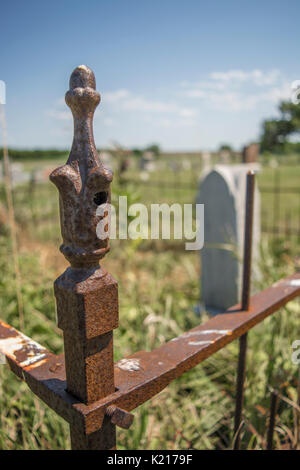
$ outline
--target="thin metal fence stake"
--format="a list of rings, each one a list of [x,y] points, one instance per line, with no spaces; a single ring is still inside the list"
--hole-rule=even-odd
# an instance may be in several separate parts
[[[300,450],[300,412],[298,412],[296,418],[296,450]],[[300,406],[300,366],[298,370],[297,387],[297,404],[299,408]]]
[[[239,450],[240,446],[241,425],[242,421],[242,413],[244,398],[244,386],[246,367],[247,338],[247,333],[240,337],[239,342],[239,352],[237,373],[236,396],[236,402],[234,422],[234,444],[233,446],[234,450]]]
[[[270,411],[269,422],[268,430],[267,435],[267,450],[273,450],[273,441],[275,424],[278,402],[278,397],[276,392],[272,390],[271,393]]]
[[[280,194],[281,190],[280,185],[280,170],[277,168],[275,168],[274,173],[274,189],[273,210],[273,236],[280,233],[280,225],[281,227],[280,218]]]
[[[241,307],[242,311],[247,311],[249,308],[250,296],[251,274],[252,246],[253,224],[254,197],[255,179],[255,175],[253,171],[249,171],[247,175],[246,200],[245,223],[244,234],[245,232],[244,243],[243,270],[242,299],[241,300]],[[236,396],[236,402],[234,422],[234,442],[233,446],[236,451],[240,448],[241,425],[244,396],[244,386],[246,366],[247,338],[247,333],[240,337],[239,344],[239,353],[237,373]]]
[[[244,239],[243,273],[242,296],[241,307],[244,311],[248,310],[250,301],[251,279],[252,248],[253,226],[254,203],[255,173],[251,170],[247,175],[246,202],[245,218]]]

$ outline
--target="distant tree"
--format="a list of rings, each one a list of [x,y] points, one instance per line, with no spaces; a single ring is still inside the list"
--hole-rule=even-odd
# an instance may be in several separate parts
[[[33,150],[23,149],[25,150],[9,148],[9,156],[14,160],[36,160],[37,162],[44,159],[49,159],[66,158],[69,152],[68,150],[48,149],[31,149]],[[0,151],[2,154],[2,150],[0,147]]]
[[[160,148],[158,144],[152,144],[145,148],[145,151],[149,151],[153,152],[156,157],[159,156],[159,155],[161,152]]]
[[[232,148],[229,144],[221,144],[219,148],[219,152],[224,151],[232,152],[233,149]]]
[[[136,157],[141,157],[143,153],[143,150],[137,148],[133,148],[135,149],[132,149],[132,154]]]
[[[263,133],[261,139],[261,150],[264,151],[279,151],[279,152],[283,150],[288,136],[294,131],[294,127],[292,121],[280,119],[276,120],[268,120],[264,121],[263,126]]]
[[[281,152],[292,147],[289,143],[289,138],[298,134],[300,135],[300,104],[294,104],[290,102],[281,102],[279,106],[280,118],[278,119],[264,120],[262,127],[262,132],[260,145],[262,151],[270,151]]]

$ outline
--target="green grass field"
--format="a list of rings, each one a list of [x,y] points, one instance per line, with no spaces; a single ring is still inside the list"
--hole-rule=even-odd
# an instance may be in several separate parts
[[[152,203],[194,203],[196,198],[198,184],[202,174],[202,167],[200,155],[186,154],[180,159],[178,155],[164,155],[157,161],[155,171],[147,174],[141,172],[136,158],[130,158],[131,163],[128,170],[123,177],[123,185],[118,184],[118,174],[116,162],[114,160],[116,177],[112,189],[113,202],[116,203],[118,195],[125,194],[134,202],[142,202],[148,206]],[[258,187],[261,191],[261,209],[262,231],[270,233],[277,230],[294,244],[299,243],[300,223],[300,166],[292,156],[279,159],[279,165],[274,168],[266,161],[262,164],[261,169],[257,176]],[[59,235],[58,218],[58,200],[56,190],[50,182],[34,185],[27,184],[15,188],[14,195],[17,218],[30,230],[34,230],[36,236],[42,240],[58,240]],[[49,158],[38,161],[38,169],[44,170],[58,166],[64,163],[63,159]],[[31,160],[24,160],[25,171],[32,171],[36,163]],[[177,162],[182,160],[189,165],[188,170]],[[280,193],[275,194],[273,191],[279,183],[281,189]],[[3,190],[0,197],[3,201],[5,197]],[[298,192],[285,192],[295,188]],[[177,164],[177,172],[173,169]],[[214,156],[212,161],[217,162]]]
[[[171,250],[164,244],[155,248],[149,244],[126,240],[121,243],[113,240],[111,251],[103,261],[103,265],[119,281],[120,315],[120,326],[115,332],[115,360],[139,350],[149,350],[206,320],[196,316],[193,308],[200,302],[198,253]],[[129,431],[118,430],[118,448],[123,449],[226,449],[231,447],[238,343],[234,342],[174,382],[159,395],[135,411],[134,424]],[[63,272],[67,264],[59,251],[60,235],[58,219],[58,193],[51,183],[32,187],[15,188],[14,197],[20,254],[25,333],[56,353],[62,352],[62,335],[56,324],[53,285],[54,279]],[[298,370],[291,360],[291,343],[298,338],[300,313],[299,301],[295,300],[250,332],[247,364],[245,420],[241,447],[251,449],[264,449],[270,396],[268,386],[280,387],[281,393],[291,400],[296,401],[296,379]],[[0,366],[0,449],[53,449],[70,448],[67,424],[33,395],[4,365]],[[294,239],[293,244],[279,238],[273,240],[263,236],[261,248],[261,263],[262,277],[258,288],[263,288],[295,270],[298,246]],[[19,324],[10,239],[5,213],[0,218],[0,304],[1,318],[18,328]],[[281,448],[287,441],[295,443],[297,416],[290,406],[281,402],[278,418],[275,439],[276,448]],[[285,185],[299,185],[300,169],[281,166],[280,171]],[[151,196],[140,188],[127,187],[132,199],[142,201]],[[272,184],[272,168],[265,167],[259,177],[259,185]],[[169,201],[175,195],[159,193],[159,187],[155,195],[157,202]],[[116,186],[116,195],[123,192],[122,187]],[[272,201],[264,203],[272,210]],[[189,181],[187,174],[180,177]],[[291,203],[286,201],[287,207],[292,208]],[[6,201],[2,191],[1,200]],[[187,190],[185,198],[192,192]]]

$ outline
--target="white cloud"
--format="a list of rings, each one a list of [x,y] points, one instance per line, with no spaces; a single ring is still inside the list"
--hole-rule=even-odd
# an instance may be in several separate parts
[[[117,90],[103,93],[103,103],[115,104],[114,109],[115,112],[128,111],[133,111],[139,113],[174,113],[182,117],[190,117],[195,116],[198,111],[193,108],[179,106],[177,103],[158,100],[153,100],[126,90]]]
[[[252,73],[252,77],[251,77],[254,83],[255,84],[261,86],[267,85],[271,85],[275,83],[279,80],[281,75],[279,70],[275,69],[268,72],[263,72],[260,70],[254,70]]]
[[[195,117],[197,114],[197,110],[188,108],[181,108],[183,109],[179,109],[179,115],[183,118],[188,118]]]
[[[234,92],[229,92],[225,93],[210,93],[209,98],[210,103],[214,108],[222,110],[233,111],[239,111],[243,109],[252,109],[255,105],[253,97],[243,97],[240,93]]]
[[[187,98],[201,99],[201,103],[213,109],[219,109],[236,112],[256,109],[255,107],[264,102],[278,103],[281,99],[288,99],[290,96],[290,84],[282,75],[279,70],[275,69],[268,71],[264,71],[257,69],[246,71],[237,69],[224,72],[213,72],[209,74],[209,79],[192,83],[185,81],[180,84],[184,90],[180,93]]]
[[[190,98],[205,98],[203,97],[207,96],[207,91],[205,90],[193,88],[194,89],[187,90],[184,95]]]
[[[104,95],[104,101],[108,103],[117,103],[119,102],[128,96],[129,96],[130,92],[128,90],[124,89],[118,89],[118,90],[107,92]]]
[[[116,89],[102,92],[102,103],[97,109],[95,115],[95,128],[106,128],[110,135],[117,134],[121,128],[125,128],[129,125],[136,127],[145,125],[149,129],[153,129],[159,133],[159,129],[185,128],[197,126],[196,117],[198,113],[197,107],[191,107],[181,101],[152,99],[125,89]],[[67,109],[63,99],[58,99],[53,108],[46,113],[56,120],[72,122],[72,113]]]
[[[229,70],[231,71],[223,72],[213,72],[209,75],[212,80],[221,81],[225,81],[225,82],[233,80],[241,81],[245,81],[247,78],[247,73],[244,72],[240,70]]]
[[[185,128],[194,127],[198,125],[198,121],[192,118],[184,118],[180,117],[178,118],[173,119],[165,118],[161,118],[157,119],[151,123],[156,127],[161,128],[169,128],[167,129],[175,128],[179,129],[181,128]],[[151,124],[150,120],[147,121]]]
[[[134,95],[129,98],[123,101],[121,105],[122,109],[126,110],[144,112],[159,112],[166,113],[173,112],[177,110],[177,106],[172,103],[168,103],[166,102],[149,100],[141,96],[134,96]]]
[[[121,88],[104,91],[100,90],[102,97],[102,104],[96,109],[94,130],[96,139],[102,145],[115,139],[128,146],[144,145],[152,141],[157,141],[167,148],[198,146],[212,146],[223,140],[229,141],[238,146],[248,139],[256,139],[259,132],[260,123],[264,117],[276,115],[277,103],[283,99],[289,99],[291,94],[291,83],[276,69],[264,71],[259,69],[246,70],[233,69],[226,71],[212,71],[198,80],[181,82],[179,86],[170,84],[163,94],[161,90],[148,90],[144,94]],[[62,98],[56,102],[47,114],[59,122],[54,126],[67,128],[70,136],[72,132],[72,115]]]
[[[226,83],[222,82],[215,81],[215,80],[210,79],[208,80],[203,80],[196,82],[192,82],[184,81],[180,83],[181,88],[184,88],[188,90],[191,89],[195,89],[195,91],[198,91],[202,89],[222,90],[226,88]]]
[[[266,91],[264,95],[264,99],[265,99],[272,102],[277,103],[282,100],[289,100],[291,97],[291,83],[287,81],[285,81],[281,86],[273,87]]]
[[[211,79],[219,82],[250,82],[254,84],[259,86],[270,85],[276,82],[280,75],[280,71],[276,69],[269,71],[265,72],[261,70],[257,69],[250,71],[245,71],[237,69],[238,70],[230,70],[226,72],[213,72],[209,75]]]
[[[104,125],[105,125],[109,127],[114,126],[115,124],[115,120],[111,118],[107,117],[108,118],[104,118],[103,121]]]
[[[70,110],[51,109],[47,111],[47,115],[54,118],[58,120],[69,121],[72,119],[72,114]]]

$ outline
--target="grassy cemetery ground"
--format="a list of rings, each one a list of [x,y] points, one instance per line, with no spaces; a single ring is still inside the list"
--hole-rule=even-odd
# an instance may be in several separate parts
[[[150,173],[140,171],[137,157],[130,158],[130,165],[128,170],[124,173],[122,185],[117,184],[118,165],[113,165],[116,176],[113,185],[113,203],[117,204],[117,199],[120,194],[127,195],[130,203],[141,202],[148,206],[152,203],[194,203],[199,180],[203,170],[201,160],[197,154],[186,154],[180,155],[164,154],[155,163],[155,170]],[[263,231],[272,232],[275,226],[283,234],[287,234],[294,246],[299,240],[295,233],[300,234],[300,190],[299,186],[300,176],[300,157],[291,155],[284,157],[271,157],[265,159],[257,178],[257,182],[261,192],[261,215]],[[34,230],[34,237],[38,237],[41,241],[50,239],[59,241],[58,210],[58,195],[54,186],[48,183],[34,185],[26,183],[16,188],[14,196],[17,215],[18,220],[24,224],[30,232]],[[66,162],[66,156],[58,158],[45,158],[39,161],[38,165],[39,171],[48,174],[50,170]],[[23,163],[25,171],[32,172],[36,167],[36,161],[26,159]],[[212,164],[217,162],[217,158],[214,154],[211,160]],[[275,190],[278,184],[280,185],[280,193],[275,194]],[[4,191],[0,189],[0,199],[4,199]],[[288,191],[297,189],[294,193]]]
[[[197,252],[174,251],[171,246],[157,243],[156,249],[147,242],[129,241],[113,241],[111,252],[104,260],[103,265],[119,281],[120,315],[120,327],[115,332],[115,355],[117,360],[137,350],[149,350],[205,320],[196,316],[195,309],[199,300],[199,261]],[[129,431],[118,430],[118,446],[123,449],[202,449],[231,448],[237,350],[237,343],[232,344],[177,380],[158,396],[135,411],[135,422]],[[53,281],[68,265],[58,250],[60,239],[58,219],[58,195],[54,186],[46,183],[41,185],[26,185],[15,190],[14,198],[19,241],[25,333],[58,354],[62,351],[62,335],[56,324],[53,290]],[[280,392],[291,400],[296,400],[296,387],[297,367],[291,361],[291,343],[298,338],[300,309],[297,299],[249,333],[249,342],[245,398],[246,402],[245,412],[246,422],[243,438],[243,448],[265,448],[266,425],[270,397],[268,386],[280,387]],[[4,365],[0,366],[0,449],[54,449],[69,448],[68,425],[34,396]],[[299,263],[296,240],[286,241],[280,238],[269,241],[263,236],[261,248],[262,276],[258,290],[295,271],[295,264]],[[7,226],[5,208],[0,215],[0,304],[1,318],[18,328],[19,324],[9,230]],[[280,404],[275,442],[277,449],[294,438],[297,416],[290,406]],[[133,184],[125,188],[132,201],[151,202],[151,192],[156,202],[176,202],[176,194],[169,189],[159,188],[146,191]],[[299,168],[280,164],[281,182],[287,186],[298,186],[300,174]],[[275,169],[266,166],[259,177],[259,184],[269,185]],[[176,172],[167,168],[156,175],[151,173],[150,178],[171,179],[176,183]],[[198,178],[195,167],[180,174],[182,184]],[[188,188],[182,190],[182,202],[194,202],[195,194]],[[265,210],[272,210],[273,200],[262,200]],[[287,202],[297,222],[299,206],[294,208]],[[124,187],[115,185],[116,194],[122,193]],[[33,162],[27,161],[28,168],[33,168]],[[58,161],[51,161],[51,167],[57,166]]]

